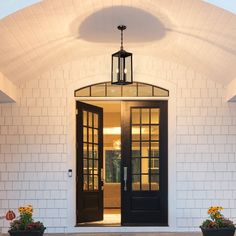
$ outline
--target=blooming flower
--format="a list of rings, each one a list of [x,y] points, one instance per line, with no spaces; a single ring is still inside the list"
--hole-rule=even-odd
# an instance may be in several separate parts
[[[203,228],[235,228],[233,222],[226,218],[225,218],[221,212],[224,208],[220,206],[212,206],[208,209],[207,213],[208,213],[210,217],[211,218],[204,221],[201,226]]]

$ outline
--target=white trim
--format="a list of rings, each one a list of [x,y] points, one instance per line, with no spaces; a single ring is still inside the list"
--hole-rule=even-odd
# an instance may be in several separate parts
[[[235,102],[236,100],[236,78],[234,79],[226,86],[225,93],[225,98],[226,102]]]
[[[75,153],[75,138],[76,116],[75,111],[76,101],[79,98],[74,99],[74,91],[80,88],[105,81],[106,75],[98,75],[90,76],[74,82],[68,86],[68,109],[67,113],[68,115],[67,119],[68,125],[68,169],[73,169],[73,178],[68,178],[68,227],[66,231],[69,233],[84,232],[156,232],[166,232],[177,231],[176,224],[176,85],[165,80],[160,80],[152,76],[142,74],[138,74],[136,77],[136,82],[143,82],[169,90],[169,97],[161,98],[154,97],[148,98],[135,97],[129,98],[122,97],[122,98],[99,97],[97,100],[146,100],[168,100],[168,215],[169,227],[123,227],[125,226],[117,227],[74,227],[76,223],[76,206],[75,202],[76,192],[75,188],[76,184],[75,175],[76,171],[75,167],[76,162]],[[80,100],[96,100],[94,97],[85,99],[84,97]]]
[[[15,85],[5,76],[0,72],[0,103],[12,103],[17,102],[18,95],[18,91],[21,89],[19,88]]]

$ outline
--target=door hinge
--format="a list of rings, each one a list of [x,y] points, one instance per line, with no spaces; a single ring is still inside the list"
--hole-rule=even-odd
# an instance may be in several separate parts
[[[76,109],[76,115],[78,115],[78,109]]]

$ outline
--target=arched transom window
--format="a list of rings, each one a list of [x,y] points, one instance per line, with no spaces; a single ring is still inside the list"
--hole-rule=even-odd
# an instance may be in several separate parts
[[[137,82],[134,83],[129,85],[113,85],[109,82],[103,82],[105,83],[101,83],[88,86],[75,90],[74,96],[77,97],[169,97],[169,91],[165,89],[155,86],[143,83]]]

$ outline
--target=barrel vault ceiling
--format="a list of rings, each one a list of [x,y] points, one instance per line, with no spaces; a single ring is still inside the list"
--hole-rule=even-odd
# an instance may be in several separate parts
[[[128,29],[125,33],[125,46],[131,51],[140,55],[149,55],[167,61],[187,66],[211,79],[226,85],[236,78],[236,15],[200,0],[70,0],[44,0],[14,13],[0,20],[0,71],[5,77],[16,85],[35,77],[56,66],[62,64],[88,56],[105,54],[110,55],[119,48],[119,33],[116,28],[118,24],[126,24]]]

